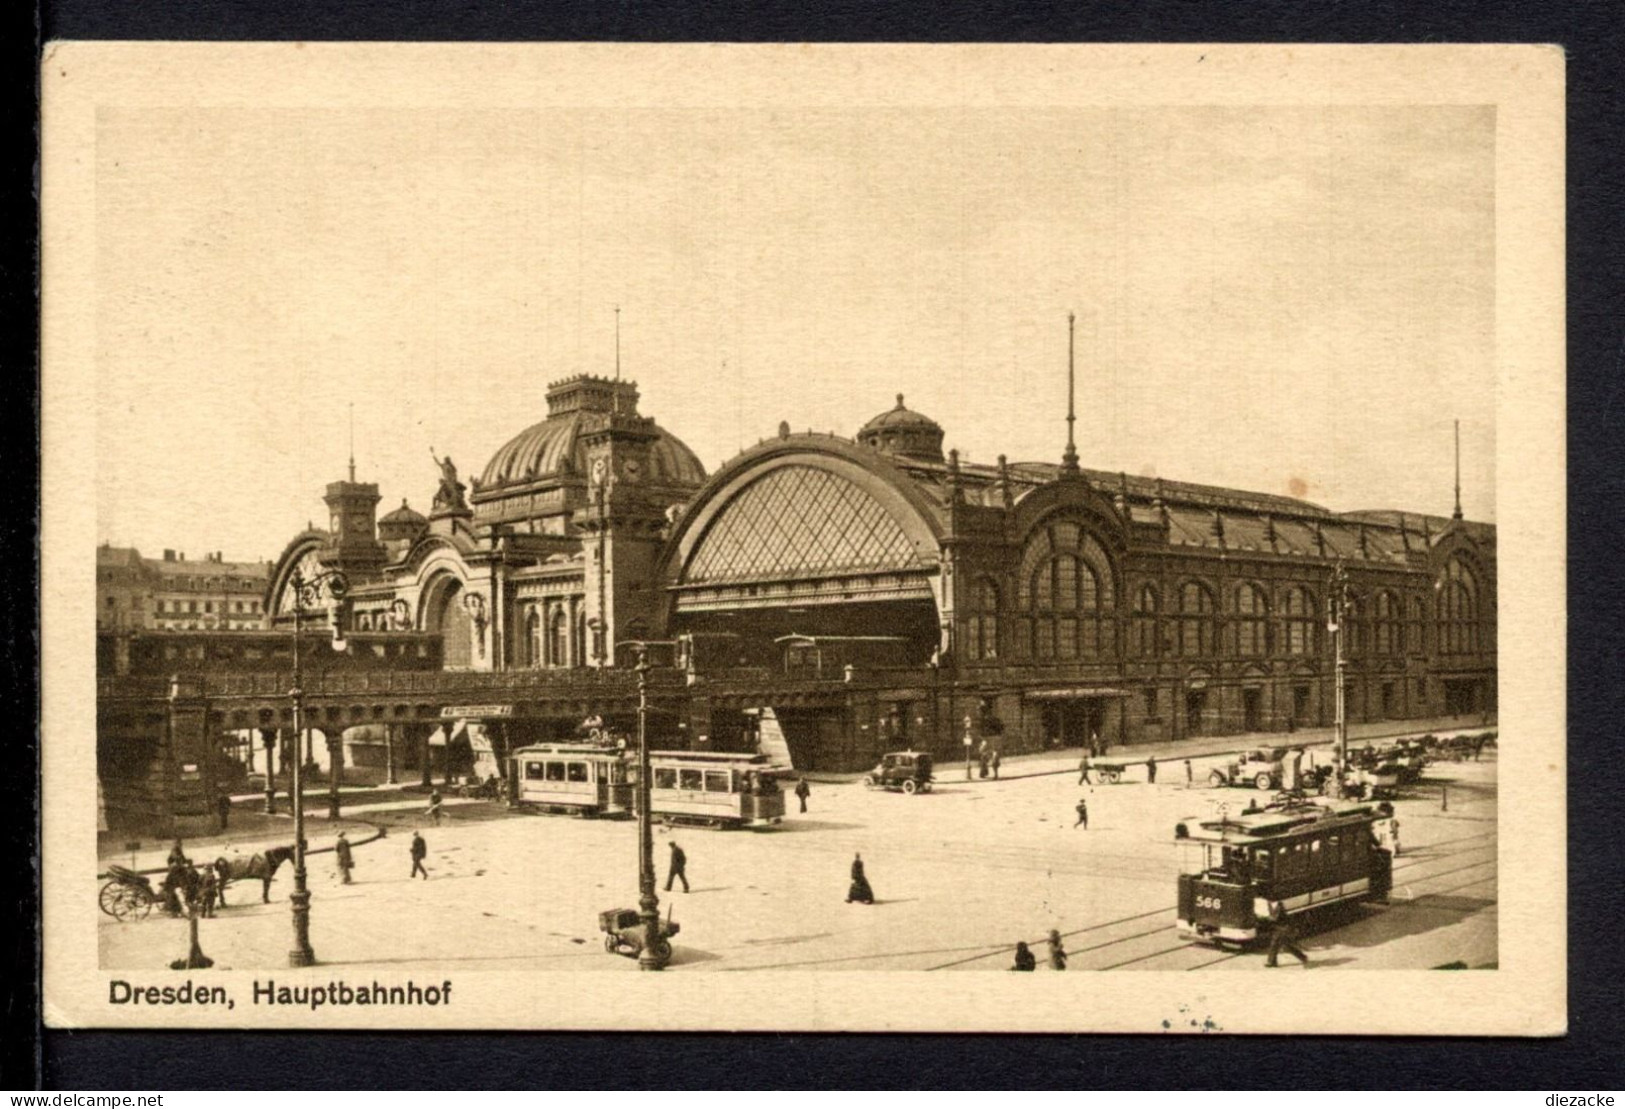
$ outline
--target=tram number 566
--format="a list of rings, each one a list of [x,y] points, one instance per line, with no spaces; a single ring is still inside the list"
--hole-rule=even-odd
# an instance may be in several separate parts
[[[1215,911],[1221,909],[1221,898],[1214,896],[1204,896],[1196,897],[1196,907],[1200,909]]]

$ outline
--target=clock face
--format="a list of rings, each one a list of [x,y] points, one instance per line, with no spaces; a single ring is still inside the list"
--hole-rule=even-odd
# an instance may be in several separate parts
[[[330,519],[330,530],[334,533],[338,533],[341,529],[342,518],[338,513],[334,513]]]
[[[602,458],[598,458],[593,461],[591,468],[591,475],[594,483],[602,483],[604,479],[606,470],[606,461]]]
[[[641,464],[635,459],[627,459],[623,465],[623,474],[630,480],[636,480],[639,476],[641,472]]]

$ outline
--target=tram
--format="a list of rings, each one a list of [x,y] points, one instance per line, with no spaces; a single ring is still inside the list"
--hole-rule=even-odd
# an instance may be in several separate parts
[[[1289,917],[1297,918],[1330,905],[1385,900],[1391,887],[1392,855],[1377,845],[1373,825],[1391,814],[1389,806],[1315,800],[1286,801],[1213,820],[1186,820],[1174,830],[1184,856],[1178,881],[1177,930],[1188,938],[1221,946],[1246,946],[1268,932],[1271,904],[1280,901]]]
[[[784,792],[777,779],[778,770],[766,756],[724,752],[651,751],[650,811],[654,818],[668,822],[716,827],[767,828],[782,822],[785,810]]]
[[[569,813],[586,816],[613,816],[632,812],[632,784],[621,752],[611,746],[587,743],[553,743],[527,746],[515,750],[511,755],[514,795],[518,803],[544,811]]]

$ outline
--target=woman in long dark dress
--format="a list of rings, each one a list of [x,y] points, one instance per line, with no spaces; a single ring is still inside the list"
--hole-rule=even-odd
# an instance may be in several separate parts
[[[864,865],[860,855],[855,854],[854,860],[851,866],[851,883],[847,899],[848,904],[855,901],[864,904],[873,904],[875,899],[872,889],[865,875]]]

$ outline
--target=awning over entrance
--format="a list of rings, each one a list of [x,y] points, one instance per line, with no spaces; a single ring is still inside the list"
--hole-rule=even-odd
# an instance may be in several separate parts
[[[1037,690],[1023,691],[1022,697],[1033,700],[1048,701],[1071,700],[1094,698],[1121,698],[1130,696],[1129,691],[1110,687],[1074,687],[1063,689]]]

